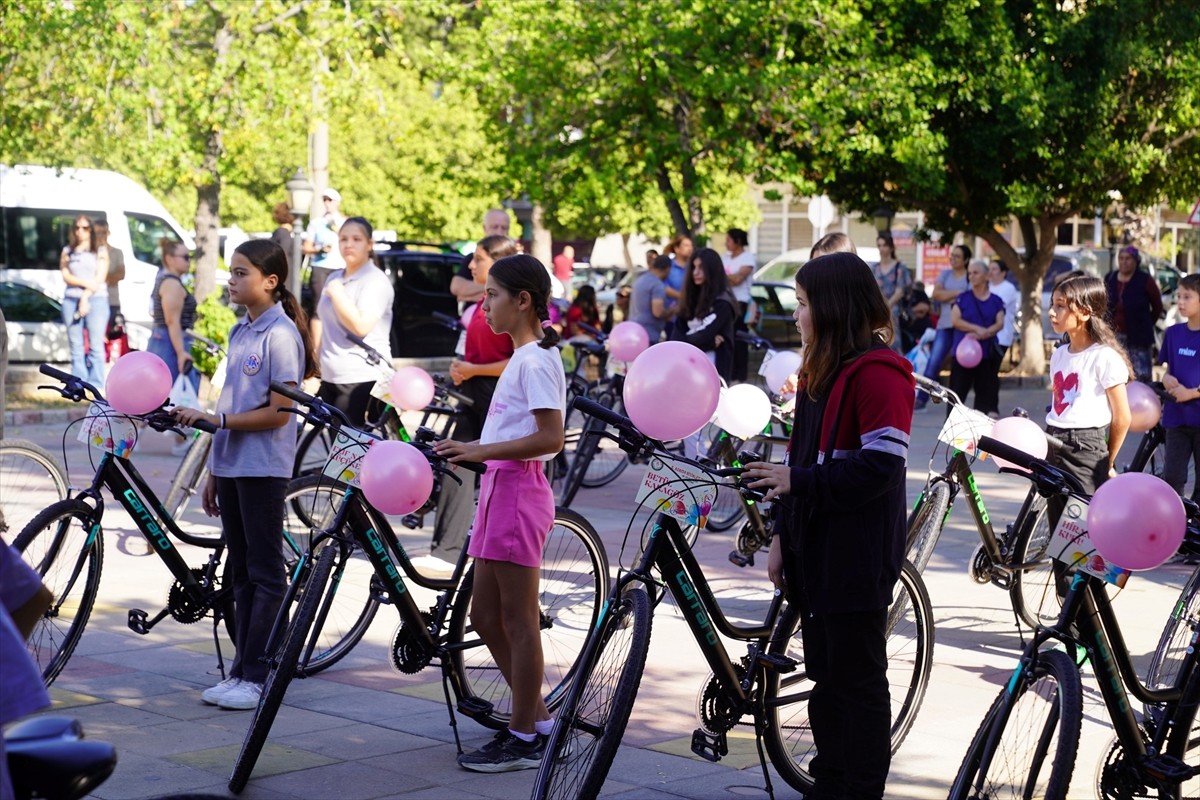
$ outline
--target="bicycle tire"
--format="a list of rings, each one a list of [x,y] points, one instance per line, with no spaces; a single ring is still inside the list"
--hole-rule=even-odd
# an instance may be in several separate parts
[[[533,800],[592,799],[598,796],[614,759],[636,698],[648,651],[652,624],[651,601],[642,585],[627,585],[618,597],[610,598],[601,621],[588,641],[577,678],[572,684],[546,745],[533,792]]]
[[[14,529],[24,526],[42,510],[57,502],[67,499],[69,489],[67,477],[63,469],[53,455],[35,443],[24,440],[2,439],[0,443],[0,496],[4,501],[3,516],[7,517],[7,524]]]
[[[1032,508],[1021,516],[1011,555],[1013,567],[1028,566],[1014,570],[1009,592],[1013,609],[1023,622],[1032,628],[1049,627],[1057,622],[1063,601],[1057,588],[1063,571],[1046,553],[1053,535],[1044,501],[1038,498],[1039,508]]]
[[[170,485],[163,505],[173,519],[177,521],[184,512],[192,497],[203,486],[208,474],[207,463],[212,441],[212,435],[201,432],[192,441]]]
[[[725,532],[734,526],[745,514],[744,500],[740,492],[733,487],[717,484],[716,494],[709,513],[706,528],[714,532]],[[718,436],[706,453],[707,457],[719,468],[731,467],[736,459],[741,440],[728,435]]]
[[[1047,800],[1066,800],[1078,749],[1082,718],[1082,687],[1078,668],[1065,652],[1054,650],[1039,651],[1033,664],[1001,690],[976,732],[949,795],[950,800],[984,797],[997,799],[1035,797]]]
[[[907,559],[919,573],[923,573],[932,555],[945,523],[950,501],[951,490],[949,485],[943,481],[937,481],[928,487],[907,528]]]
[[[539,592],[544,668],[549,689],[544,702],[552,712],[562,703],[577,669],[580,656],[604,606],[609,591],[608,560],[602,541],[592,525],[580,515],[567,509],[559,508],[544,547]],[[454,650],[452,664],[467,695],[482,698],[492,703],[492,713],[475,721],[496,730],[507,726],[511,713],[511,698],[508,685],[486,646]],[[466,643],[475,635],[470,623],[471,578],[468,578],[455,601],[448,629],[449,642]]]
[[[589,416],[584,425],[574,456],[570,461],[570,465],[563,484],[563,492],[558,504],[569,508],[583,484],[583,478],[586,474],[587,466],[595,454],[600,442],[600,433],[605,427],[604,423],[597,419]]]
[[[301,598],[297,612],[288,626],[278,650],[269,656],[269,667],[258,706],[251,721],[228,783],[228,789],[236,795],[244,789],[257,761],[288,687],[297,670],[302,649],[309,636],[322,598],[330,582],[338,545],[325,546],[318,554],[301,592],[290,591],[289,595],[301,594]]]
[[[315,646],[304,670],[306,676],[316,674],[343,659],[365,635],[378,611],[382,590],[371,563],[357,546],[348,546],[345,557],[338,557],[333,589],[335,593],[317,636]],[[345,485],[331,480],[322,475],[309,475],[290,481],[285,498],[285,530],[302,553],[308,549],[312,530],[327,530],[344,497]]]
[[[293,469],[293,478],[299,478],[308,475],[320,475],[324,469],[334,448],[334,433],[329,427],[322,425],[315,425],[304,433],[298,444]]]
[[[789,656],[800,663],[796,671],[784,674],[774,671],[769,673],[764,691],[769,718],[765,738],[767,752],[777,771],[791,787],[803,793],[811,790],[813,783],[808,767],[816,751],[808,715],[808,701],[813,686],[804,669],[799,606],[789,605],[780,618],[769,653]],[[923,582],[911,564],[906,563],[901,570],[897,595],[889,611],[888,654],[888,679],[892,703],[891,750],[895,753],[911,729],[924,698],[931,672],[935,634],[931,604]]]
[[[1194,627],[1200,623],[1200,569],[1196,569],[1181,590],[1168,618],[1146,671],[1146,686],[1151,689],[1169,688],[1175,685],[1179,670],[1187,656]]]
[[[595,450],[581,479],[582,486],[588,488],[598,488],[609,484],[622,474],[630,462],[627,456],[612,440],[601,438],[597,440]],[[599,397],[599,402],[617,413],[624,415],[623,398],[610,391]],[[606,430],[610,433],[617,434],[616,429],[606,426]]]
[[[85,527],[94,510],[81,499],[67,499],[54,504],[42,511],[18,534],[13,546],[36,572],[53,595],[53,603],[37,623],[27,642],[27,649],[40,669],[45,686],[49,686],[62,671],[82,636],[96,599],[103,563],[103,533],[99,523],[90,531]]]

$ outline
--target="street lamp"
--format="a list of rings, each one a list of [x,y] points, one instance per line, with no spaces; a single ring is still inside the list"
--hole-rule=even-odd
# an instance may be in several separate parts
[[[304,223],[303,219],[311,207],[314,190],[312,184],[308,181],[302,168],[298,167],[295,173],[285,185],[290,212],[293,216],[292,231],[292,257],[286,286],[298,300],[301,292],[301,265],[302,257],[301,246]]]
[[[894,217],[894,212],[890,205],[884,202],[872,213],[873,222],[877,232],[881,234],[890,233]]]

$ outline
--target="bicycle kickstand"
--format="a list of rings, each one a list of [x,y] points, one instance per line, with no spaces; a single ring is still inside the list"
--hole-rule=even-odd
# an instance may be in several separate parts
[[[458,755],[463,756],[464,752],[457,727],[457,722],[454,704],[451,698],[450,687],[451,674],[449,664],[450,660],[448,654],[443,654],[440,660],[442,669],[442,681],[445,700],[449,715],[449,723],[453,733]]]

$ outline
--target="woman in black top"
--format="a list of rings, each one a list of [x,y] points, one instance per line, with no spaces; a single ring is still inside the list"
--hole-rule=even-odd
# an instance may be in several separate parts
[[[682,296],[672,338],[693,344],[710,355],[721,378],[727,382],[732,379],[734,346],[734,327],[737,314],[737,303],[728,287],[722,258],[714,249],[704,248],[696,253],[692,261],[692,268],[685,277]]]

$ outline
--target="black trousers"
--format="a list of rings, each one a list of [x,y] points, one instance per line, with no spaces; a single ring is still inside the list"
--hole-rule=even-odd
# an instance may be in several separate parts
[[[267,639],[286,592],[286,579],[283,555],[284,498],[289,479],[272,477],[240,477],[236,478],[217,478],[217,494],[235,603],[236,619],[234,634],[236,654],[228,675],[257,683],[265,681],[268,670],[264,661]]]
[[[372,422],[377,422],[384,410],[384,404],[369,394],[377,381],[341,384],[322,381],[316,395],[326,402],[346,413],[352,426],[362,429],[368,419]]]
[[[817,754],[809,764],[814,786],[804,800],[879,800],[883,797],[891,758],[890,728],[891,720],[890,692],[887,678],[886,631],[887,609],[875,611],[819,614],[804,613],[802,619],[805,668],[814,685],[809,701],[809,717]]]
[[[1197,474],[1200,474],[1200,427],[1190,426],[1180,426],[1166,429],[1166,439],[1165,460],[1162,477],[1181,497],[1188,478],[1188,462],[1194,460]],[[1191,499],[1195,499],[1200,491],[1194,487]]]
[[[1002,357],[997,355],[989,340],[982,344],[988,350],[979,364],[972,368],[963,367],[954,359],[951,363],[950,388],[965,402],[967,395],[973,388],[975,392],[974,409],[983,413],[999,413],[999,392],[1000,382],[998,373]]]

